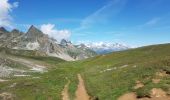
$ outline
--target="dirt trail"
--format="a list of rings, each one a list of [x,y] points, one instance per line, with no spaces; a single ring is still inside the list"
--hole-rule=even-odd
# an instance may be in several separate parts
[[[71,100],[69,98],[68,87],[69,89],[70,80],[67,81],[69,82],[65,85],[61,95],[62,95],[62,100]]]
[[[129,93],[125,94],[118,98],[118,100],[170,100],[170,96],[168,96],[166,92],[161,89],[153,88],[150,93],[150,98],[146,97],[141,98],[137,98],[137,95],[136,94],[132,92],[133,93]]]
[[[125,94],[118,98],[118,100],[138,100],[136,98],[136,94],[134,93],[129,93]]]
[[[134,89],[142,88],[144,85],[142,82],[138,81],[136,81],[136,86],[134,86]]]
[[[84,82],[80,74],[76,75],[78,76],[79,83],[76,91],[76,99],[74,100],[90,100],[90,96],[88,95],[86,90],[85,87]]]

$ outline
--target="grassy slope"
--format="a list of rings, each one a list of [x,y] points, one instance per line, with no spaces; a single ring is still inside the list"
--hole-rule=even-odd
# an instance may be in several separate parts
[[[46,74],[38,73],[28,73],[32,75],[28,77],[18,77],[2,78],[0,79],[11,80],[9,81],[0,83],[0,93],[7,92],[12,93],[15,100],[47,100],[47,98],[51,97],[51,95],[56,95],[54,99],[59,98],[60,94],[52,91],[60,91],[57,89],[62,88],[60,83],[60,79],[64,81],[60,75],[56,78],[50,75],[51,75],[55,74],[53,73],[48,74],[48,76]],[[16,68],[23,69],[23,67],[27,67],[17,62],[7,59],[11,57],[16,59],[19,58],[34,62],[34,63],[41,64],[42,64],[48,67],[49,69],[50,70],[57,66],[57,64],[65,62],[64,60],[54,57],[48,57],[35,55],[35,51],[21,51],[23,50],[13,52],[12,50],[3,48],[0,48],[0,58],[2,59],[6,59],[6,61],[10,61],[10,63],[8,65],[13,68]],[[15,83],[17,84],[13,87],[9,87],[15,84]],[[57,81],[57,84],[54,82]],[[38,77],[40,78],[35,78]],[[17,63],[17,67],[16,65]],[[56,94],[58,94],[57,96]],[[50,79],[49,77],[50,76]],[[52,78],[54,79],[51,79]],[[62,83],[62,81],[61,82]]]
[[[62,62],[66,62],[65,61],[59,58],[53,57],[48,57],[44,55],[41,55],[40,52],[36,51],[28,50],[20,50],[10,49],[4,48],[0,48],[0,55],[3,55],[5,58],[5,56],[9,57],[20,58],[26,59],[34,61],[38,61],[50,64],[57,64]]]
[[[1,83],[0,86],[0,92],[7,91],[11,92],[16,95],[16,100],[20,99],[23,100],[45,100],[49,99],[60,100],[61,96],[61,92],[64,86],[67,82],[66,76],[71,82],[69,89],[70,95],[73,100],[77,84],[77,76],[76,78],[77,73],[81,73],[85,81],[88,92],[91,96],[97,96],[101,100],[114,100],[121,95],[127,92],[134,91],[140,96],[144,96],[148,95],[149,90],[154,87],[158,87],[162,88],[167,91],[170,87],[170,79],[168,76],[163,78],[158,84],[154,84],[151,80],[155,77],[155,73],[164,70],[170,70],[170,44],[165,44],[163,45],[144,47],[136,49],[119,52],[109,54],[92,58],[86,60],[74,62],[70,62],[62,63],[58,64],[57,62],[52,62],[51,65],[55,64],[55,68],[47,73],[43,74],[37,74],[34,76],[39,76],[39,79],[34,79],[30,77],[24,78],[16,78],[9,82]],[[137,90],[133,89],[137,80],[139,80],[143,82],[145,86]],[[15,87],[9,89],[9,85],[13,83],[18,83]],[[115,68],[115,70],[107,71],[102,73],[101,71],[105,70],[111,68]],[[121,67],[127,64],[127,67],[123,68]],[[50,63],[50,61],[52,60],[48,59]]]
[[[105,56],[99,56],[94,59],[87,61],[84,62],[84,70],[83,74],[85,78],[89,93],[98,97],[102,100],[114,100],[119,96],[124,93],[131,91],[133,91],[137,92],[138,96],[144,96],[148,95],[150,89],[154,87],[160,87],[166,90],[170,88],[170,82],[169,77],[164,77],[159,84],[153,84],[151,80],[155,77],[155,73],[165,69],[169,71],[170,67],[170,52],[169,54],[170,48],[170,44],[165,44],[167,45],[152,46],[135,49],[122,52],[120,52],[109,54]],[[143,82],[145,86],[143,88],[135,90],[132,88],[135,86],[135,82],[139,80]],[[101,73],[99,72],[102,70],[110,68],[114,68],[115,67],[118,69]],[[128,67],[124,68],[119,68],[124,65],[128,65]]]
[[[104,100],[116,100],[116,98],[123,94],[127,92],[133,91],[137,92],[138,96],[144,96],[148,95],[150,89],[154,87],[160,87],[166,90],[170,88],[170,82],[169,77],[164,77],[159,84],[153,84],[151,80],[155,77],[155,73],[165,69],[169,71],[170,67],[170,52],[169,54],[170,48],[170,44],[163,44],[165,45],[152,46],[144,47],[132,50],[129,50],[115,53],[107,54],[109,55],[98,56],[94,58],[91,58],[87,60],[78,62],[72,65],[72,66],[76,66],[73,68],[79,69],[79,73],[81,73],[84,77],[89,94],[93,96],[97,96],[99,99]],[[132,88],[135,86],[135,82],[139,80],[143,82],[145,86],[143,88],[135,90]],[[111,68],[118,68],[115,70],[109,71],[101,73],[101,71],[105,70]],[[125,68],[120,68],[125,65],[129,65]]]

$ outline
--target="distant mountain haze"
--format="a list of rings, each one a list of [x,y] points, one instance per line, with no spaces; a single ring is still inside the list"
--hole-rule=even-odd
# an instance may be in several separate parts
[[[112,52],[125,50],[130,49],[130,47],[126,45],[118,43],[107,43],[101,42],[99,43],[89,43],[85,44],[85,46],[96,52],[98,54],[102,54],[111,53]]]

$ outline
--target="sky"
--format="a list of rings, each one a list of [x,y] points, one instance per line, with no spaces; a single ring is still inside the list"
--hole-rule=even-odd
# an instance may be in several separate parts
[[[147,45],[167,43],[170,43],[170,0],[0,0],[0,26],[4,26],[8,29],[16,28],[26,32],[31,25],[34,25],[46,34],[60,41],[62,38],[70,40],[74,43],[83,43],[81,42],[88,43],[90,42],[97,43],[105,42],[110,43],[122,43],[134,47],[142,46]]]

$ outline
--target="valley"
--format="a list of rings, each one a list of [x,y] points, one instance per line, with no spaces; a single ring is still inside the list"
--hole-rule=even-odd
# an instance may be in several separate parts
[[[9,97],[15,100],[36,100],[34,99],[43,100],[69,100],[79,100],[77,93],[80,97],[79,90],[85,96],[85,100],[125,100],[123,99],[117,99],[127,93],[132,93],[135,99],[148,100],[151,98],[156,98],[151,100],[157,100],[157,94],[155,97],[150,94],[152,89],[162,89],[159,91],[164,91],[164,94],[162,98],[168,98],[169,90],[169,77],[170,79],[169,70],[170,72],[169,66],[170,53],[169,55],[170,45],[168,44],[157,45],[149,46],[123,51],[116,52],[104,55],[101,55],[83,60],[71,62],[69,62],[53,57],[43,57],[24,55],[4,54],[1,57],[1,59],[5,58],[11,60],[15,63],[22,64],[19,66],[10,66],[16,64],[12,64],[8,67],[13,67],[19,70],[23,69],[25,71],[24,76],[19,76],[1,77],[0,88],[1,93],[0,98],[7,98]],[[29,62],[32,62],[31,66],[35,64],[40,65],[45,67],[46,72],[30,71]],[[20,62],[13,58],[22,59],[26,60],[19,60]],[[85,86],[77,90],[77,88],[82,86],[83,85]],[[84,83],[78,83],[82,81]]]
[[[170,27],[170,0],[0,0],[0,100],[170,100]]]

